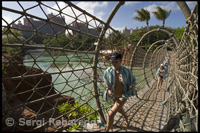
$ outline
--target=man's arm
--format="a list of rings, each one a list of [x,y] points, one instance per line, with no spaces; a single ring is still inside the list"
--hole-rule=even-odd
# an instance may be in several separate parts
[[[105,84],[106,90],[108,94],[112,97],[114,96],[114,92],[113,94],[111,91],[106,84],[105,82]]]
[[[107,72],[107,69],[104,73],[103,79],[105,84],[105,93],[109,94],[109,96],[113,97],[114,95],[111,90],[112,86],[110,82],[112,81],[109,81],[109,76]]]

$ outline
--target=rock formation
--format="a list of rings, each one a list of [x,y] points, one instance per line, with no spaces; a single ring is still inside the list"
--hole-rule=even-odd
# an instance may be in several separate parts
[[[2,68],[3,66],[5,72],[2,76],[3,79],[2,82],[4,86],[8,100],[7,100],[9,105],[12,110],[8,110],[11,111],[11,117],[17,121],[21,118],[25,118],[25,117],[29,116],[28,118],[36,117],[36,114],[44,113],[41,115],[37,116],[37,119],[41,119],[45,118],[54,117],[61,115],[56,107],[61,104],[64,103],[68,102],[72,104],[74,104],[75,101],[73,97],[67,96],[61,96],[61,94],[56,93],[54,88],[52,84],[52,78],[50,74],[46,72],[43,72],[43,70],[23,65],[23,58],[16,56],[13,57],[9,55],[3,53],[2,58]],[[25,130],[29,128],[34,128],[32,127],[27,127],[23,126],[25,127],[19,127]],[[18,131],[16,127],[14,131]],[[56,109],[53,108],[55,107]],[[50,112],[45,112],[48,111]]]

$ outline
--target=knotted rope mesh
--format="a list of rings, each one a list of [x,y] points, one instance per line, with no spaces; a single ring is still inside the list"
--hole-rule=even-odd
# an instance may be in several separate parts
[[[91,111],[77,118],[76,121],[85,120],[90,114],[99,114],[98,120],[104,123],[107,118],[107,113],[110,109],[112,105],[105,102],[102,97],[105,89],[104,83],[102,78],[105,70],[111,65],[110,56],[115,51],[123,53],[123,59],[122,64],[132,70],[137,82],[136,90],[138,91],[147,85],[151,89],[155,89],[155,81],[154,77],[157,69],[167,56],[168,52],[167,48],[171,48],[175,55],[171,70],[172,79],[170,83],[169,90],[170,94],[167,100],[168,120],[174,115],[181,114],[178,118],[180,121],[178,125],[179,130],[188,131],[186,130],[198,131],[197,122],[198,112],[198,78],[197,74],[198,70],[198,45],[197,38],[198,36],[197,3],[194,9],[191,16],[187,21],[188,23],[181,41],[177,46],[174,35],[164,29],[158,29],[147,32],[140,40],[137,44],[133,44],[130,40],[114,29],[109,24],[104,22],[83,10],[70,2],[65,2],[65,7],[61,8],[56,1],[57,8],[52,8],[45,2],[37,2],[32,6],[26,9],[22,2],[17,2],[21,9],[20,11],[2,6],[3,11],[16,14],[16,19],[9,24],[3,17],[1,21],[6,23],[3,26],[2,38],[6,40],[2,42],[2,67],[3,72],[2,85],[2,111],[3,131],[62,131],[70,125],[54,124],[48,118],[54,118],[54,120],[69,119],[64,117],[86,105],[91,108]],[[158,40],[151,45],[147,50],[142,47],[143,40],[148,38],[148,36],[156,32],[161,32],[169,37],[167,40]],[[20,118],[24,118],[27,120],[43,120],[42,124],[30,126],[20,126]],[[58,107],[64,103],[69,103],[73,105],[78,102],[81,103],[71,110],[60,114]],[[10,126],[4,125],[7,118],[14,118],[14,125]],[[37,13],[33,14],[28,11],[33,10],[41,10],[44,17],[38,17]],[[32,44],[31,40],[39,41],[42,37],[46,39],[42,44]],[[54,14],[48,14],[43,10],[46,8],[51,9]],[[23,18],[25,24],[15,23]],[[24,36],[20,37],[16,31],[20,31]],[[16,44],[12,43],[13,38],[19,43]],[[156,49],[152,46],[159,44]],[[186,109],[182,111],[182,104]]]
[[[174,117],[178,119],[176,129],[178,131],[198,131],[198,17],[198,5],[197,2],[192,12],[190,17],[186,20],[187,25],[181,41],[176,49],[177,49],[175,55],[175,64],[173,68],[174,72],[172,83],[170,87],[170,91],[171,93],[167,103],[168,111],[168,117],[170,118]]]

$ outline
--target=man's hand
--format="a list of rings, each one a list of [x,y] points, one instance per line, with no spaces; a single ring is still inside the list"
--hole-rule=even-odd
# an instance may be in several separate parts
[[[109,90],[108,89],[108,94],[112,97],[114,97],[114,94]]]
[[[136,87],[132,85],[129,87],[129,89],[130,91],[134,89]]]

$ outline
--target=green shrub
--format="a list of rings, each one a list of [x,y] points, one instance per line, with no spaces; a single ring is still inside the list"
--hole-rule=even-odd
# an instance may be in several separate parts
[[[2,65],[2,75],[5,75],[6,73],[4,67]]]
[[[64,114],[76,108],[77,108],[77,109],[66,115],[64,116],[67,117],[69,119],[73,119],[83,117],[83,116],[88,114],[92,112],[92,108],[88,105],[81,105],[83,106],[79,107],[80,106],[80,102],[76,102],[72,107],[72,105],[68,103],[64,103],[59,106],[58,107],[58,108],[60,112],[60,113]],[[92,114],[88,116],[87,115],[87,119],[92,120],[97,120],[98,116],[98,115],[96,112]]]
[[[70,127],[68,127],[70,128],[66,130],[69,132],[70,132],[74,130],[81,130],[81,128],[80,124],[74,124]]]

